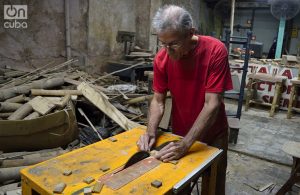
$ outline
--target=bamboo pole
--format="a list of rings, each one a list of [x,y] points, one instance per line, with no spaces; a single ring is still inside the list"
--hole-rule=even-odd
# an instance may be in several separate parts
[[[31,154],[27,154],[20,156],[17,158],[10,158],[4,159],[0,165],[0,169],[2,168],[6,168],[22,166],[26,166],[36,164],[43,161],[50,159],[65,153],[69,151],[70,150],[61,150],[63,149],[58,150],[56,149],[52,151],[45,149],[47,150],[43,150],[37,151]]]
[[[10,116],[9,115],[8,120],[20,120],[24,118],[30,113],[34,110],[33,109],[32,106],[28,103],[26,103],[17,110]]]
[[[9,113],[0,113],[0,118],[7,118],[14,113],[11,113],[13,112]]]
[[[5,168],[1,168],[0,171],[0,183],[2,183],[6,181],[15,180],[20,180],[21,178],[20,171],[21,169],[26,168],[26,166],[23,166],[19,167]]]
[[[4,73],[4,76],[7,78],[12,77],[16,77],[21,76],[25,74],[25,72],[21,71],[12,71]]]
[[[10,112],[15,111],[22,106],[22,104],[16,103],[4,102],[0,102],[0,112]]]
[[[23,119],[24,120],[29,120],[34,119],[39,117],[41,115],[37,112],[34,112],[30,114]]]
[[[141,65],[145,64],[144,60],[143,62],[140,62],[138,63],[123,69],[112,72],[103,76],[101,76],[94,80],[93,81],[92,83],[94,83],[99,80],[105,78],[114,74],[128,70]]]
[[[75,60],[71,59],[72,60],[69,60],[63,63],[56,66],[52,67],[48,69],[46,69],[36,74],[31,76],[28,78],[24,78],[24,80],[23,81],[18,83],[18,85],[27,83],[28,82],[32,81],[40,77],[41,76],[43,76],[48,73],[62,68],[68,65],[77,61],[79,60]],[[7,83],[3,84],[2,85],[1,89],[5,89],[10,88],[16,85],[12,83],[13,84],[5,84]]]
[[[19,86],[0,90],[0,101],[2,101],[19,95],[20,94],[27,94],[29,93],[31,89],[46,89],[55,87],[60,86],[64,84],[64,79],[62,78],[52,78],[50,79],[44,79],[35,81],[29,84]]]
[[[31,74],[32,74],[42,69],[44,69],[51,64],[55,62],[53,61],[47,64],[42,67],[36,69],[28,73],[17,78],[11,80],[5,83],[5,85],[9,85],[11,83],[15,81],[19,81],[20,84],[22,84],[21,82],[23,81],[19,80],[30,75]],[[15,84],[15,82],[13,86],[17,85]]]
[[[58,96],[75,95],[82,95],[82,92],[78,90],[50,90],[36,89],[32,89],[31,91],[31,95],[36,96]]]
[[[153,98],[153,95],[147,95],[145,96],[137,97],[124,102],[126,104],[134,104],[150,100]],[[169,91],[166,96],[166,97],[170,97],[171,95]]]
[[[24,94],[20,94],[22,95],[16,96],[14,97],[6,100],[3,102],[17,103],[21,103],[26,101],[26,98]]]

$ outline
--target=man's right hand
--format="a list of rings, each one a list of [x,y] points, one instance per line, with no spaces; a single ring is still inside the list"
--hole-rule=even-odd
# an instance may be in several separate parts
[[[146,134],[141,135],[137,143],[138,148],[142,151],[150,151],[156,140],[156,136],[154,135],[149,135],[148,133],[144,133]]]

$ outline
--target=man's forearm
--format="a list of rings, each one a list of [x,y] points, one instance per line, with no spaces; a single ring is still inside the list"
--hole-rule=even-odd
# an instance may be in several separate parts
[[[189,131],[187,135],[185,136],[183,140],[188,147],[190,147],[203,133],[213,125],[218,115],[219,106],[217,105],[212,105],[208,104],[206,105],[205,105],[200,113],[197,118],[192,127]]]
[[[156,135],[156,131],[161,120],[164,112],[164,103],[160,103],[155,100],[152,100],[150,106],[148,114],[148,120],[147,133],[150,135]]]

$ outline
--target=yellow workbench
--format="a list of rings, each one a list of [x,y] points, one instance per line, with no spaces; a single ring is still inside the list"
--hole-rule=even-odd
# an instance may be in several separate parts
[[[67,185],[62,194],[74,195],[83,194],[84,188],[94,185],[97,180],[104,175],[109,173],[124,165],[127,161],[138,149],[136,143],[140,136],[145,130],[136,128],[114,136],[117,141],[113,142],[108,139],[104,140],[57,157],[21,170],[22,184],[22,193],[25,195],[44,195],[53,194],[54,187],[59,183],[63,182]],[[203,182],[205,186],[202,185],[202,194],[214,194],[215,187],[216,165],[217,160],[222,151],[216,148],[208,146],[197,141],[190,149],[187,155],[180,159],[177,164],[165,163],[160,162],[160,164],[144,174],[117,190],[111,190],[108,186],[104,185],[100,194],[110,195],[115,194],[123,195],[128,194],[138,195],[145,194],[153,195],[156,194],[180,194],[181,189],[196,179],[202,174],[204,174]],[[157,145],[169,141],[176,139],[180,139],[180,137],[169,133],[164,133],[158,138]],[[151,187],[151,181],[158,180],[162,182],[162,186],[159,188]],[[84,183],[83,180],[88,177],[93,177],[96,181],[89,184]],[[68,176],[62,175],[65,170],[71,170],[72,174]],[[100,168],[106,165],[110,170],[103,172]]]

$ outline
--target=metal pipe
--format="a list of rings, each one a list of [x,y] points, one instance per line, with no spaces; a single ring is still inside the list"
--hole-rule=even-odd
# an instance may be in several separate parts
[[[66,52],[67,60],[70,60],[71,58],[71,47],[70,43],[71,45],[70,36],[70,19],[69,4],[69,0],[65,0],[65,25],[66,41]]]
[[[233,36],[233,32],[234,20],[235,4],[235,0],[231,0],[231,11],[230,26],[230,34],[231,32],[230,36]],[[232,45],[233,44],[230,44],[229,49],[229,54],[231,53]]]

